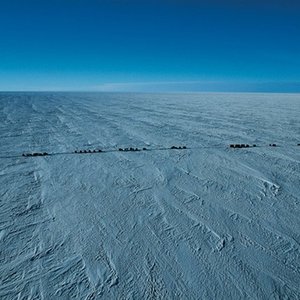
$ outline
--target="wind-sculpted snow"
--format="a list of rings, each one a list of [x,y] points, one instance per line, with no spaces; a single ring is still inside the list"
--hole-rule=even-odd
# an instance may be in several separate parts
[[[178,95],[108,94],[1,93],[0,101],[0,299],[300,299],[300,166],[300,126],[300,96],[279,94],[184,94]],[[126,147],[152,148],[169,147],[173,145],[186,145],[189,149],[181,150],[122,152],[118,151],[79,155],[52,155],[40,157],[21,157],[24,152],[62,153],[84,148],[115,149]],[[266,145],[273,142],[279,146],[232,149],[227,146],[231,143]]]

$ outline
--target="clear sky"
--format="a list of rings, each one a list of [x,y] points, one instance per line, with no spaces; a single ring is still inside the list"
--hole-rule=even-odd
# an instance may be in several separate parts
[[[118,0],[0,0],[0,90],[58,90],[125,91],[253,91],[300,92],[300,1],[284,0],[223,0],[194,1],[190,0]]]

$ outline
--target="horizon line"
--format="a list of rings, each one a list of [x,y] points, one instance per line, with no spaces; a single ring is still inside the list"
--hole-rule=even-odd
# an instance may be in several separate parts
[[[0,93],[101,93],[105,94],[106,93],[127,94],[131,93],[138,94],[209,94],[264,94],[300,94],[300,91],[208,91],[153,91],[118,91],[84,90],[73,90],[68,90],[0,90]]]
[[[28,85],[21,84],[17,84],[14,86],[8,85],[0,87],[0,91],[5,92],[84,92],[133,93],[293,93],[300,94],[300,81],[296,80],[291,81],[287,80],[282,81],[274,80],[264,80],[254,79],[250,80],[240,79],[228,79],[204,80],[199,79],[195,80],[170,80],[152,81],[106,82],[83,84],[78,83],[77,86],[73,84],[62,85],[56,82],[51,85],[32,83]]]

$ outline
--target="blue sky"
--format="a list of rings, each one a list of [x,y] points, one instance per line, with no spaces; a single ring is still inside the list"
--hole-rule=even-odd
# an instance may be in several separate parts
[[[0,90],[64,90],[119,91],[249,91],[300,92],[300,1],[285,0],[255,1],[232,0],[224,1],[212,0],[208,1],[176,0],[139,1],[127,0],[54,0],[50,1],[36,0],[1,0],[0,5]]]

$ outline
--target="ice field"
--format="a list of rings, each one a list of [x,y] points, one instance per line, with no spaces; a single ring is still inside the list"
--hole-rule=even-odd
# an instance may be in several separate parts
[[[300,145],[300,94],[176,94],[0,93],[0,299],[300,299]],[[227,146],[231,143],[257,144],[256,148],[232,149]],[[22,157],[22,153],[37,151],[53,154],[45,157]],[[77,149],[101,149],[109,152],[84,154],[73,154]],[[117,151],[121,147],[146,147],[148,151],[126,152]],[[189,149],[176,150],[166,149],[183,145]],[[268,147],[269,143],[275,143],[278,147]]]

